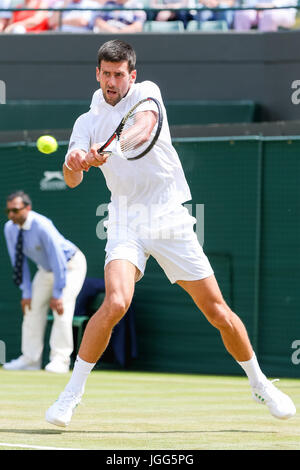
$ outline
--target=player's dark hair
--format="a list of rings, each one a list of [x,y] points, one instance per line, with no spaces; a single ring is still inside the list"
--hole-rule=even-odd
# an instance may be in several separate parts
[[[135,71],[136,61],[136,54],[134,50],[131,45],[123,41],[117,39],[108,41],[101,46],[98,52],[98,66],[100,69],[101,61],[116,62],[127,61],[128,65],[129,72]]]
[[[19,190],[17,191],[16,191],[7,196],[6,201],[11,201],[16,198],[19,197],[21,198],[23,203],[25,206],[32,205],[32,202],[30,198],[24,191],[20,190]]]

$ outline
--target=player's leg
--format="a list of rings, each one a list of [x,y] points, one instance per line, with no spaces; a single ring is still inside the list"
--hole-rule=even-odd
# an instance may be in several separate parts
[[[64,427],[68,425],[72,417],[73,412],[75,408],[79,403],[84,392],[86,380],[94,366],[105,350],[109,342],[113,328],[121,319],[125,314],[131,303],[134,291],[135,284],[139,271],[134,264],[126,260],[116,259],[107,264],[105,270],[105,283],[106,289],[105,298],[102,304],[95,314],[90,319],[85,330],[71,378],[58,400],[46,411],[46,420],[53,424]]]
[[[249,361],[253,355],[253,350],[249,340],[245,326],[240,319],[228,306],[224,300],[214,275],[212,275],[204,279],[193,281],[179,281],[177,282],[193,299],[198,308],[201,310],[209,322],[219,330],[224,344],[229,353],[238,361]]]
[[[225,346],[228,351],[236,360],[245,371],[249,379],[254,400],[262,404],[266,404],[274,417],[281,419],[287,419],[295,415],[296,409],[291,399],[275,387],[266,377],[261,370],[249,340],[245,326],[240,319],[228,306],[224,300],[214,276],[203,279],[194,281],[179,281],[177,282],[193,299],[195,303],[211,324],[219,330]]]
[[[219,330],[225,346],[229,352],[238,362],[248,376],[255,400],[264,400],[273,415],[279,418],[289,418],[295,413],[295,407],[289,398],[268,381],[261,370],[254,352],[250,343],[246,329],[242,321],[229,307],[224,300],[220,291],[211,266],[193,230],[193,220],[185,212],[183,208],[176,210],[175,219],[183,223],[181,229],[178,224],[172,226],[172,218],[170,214],[169,239],[157,239],[153,241],[151,252],[165,272],[171,283],[177,282],[191,296],[198,307],[204,314],[210,323]],[[167,225],[168,220],[165,216],[164,220]]]
[[[87,362],[92,363],[96,363],[105,350],[109,342],[113,328],[121,319],[125,314],[131,303],[134,292],[135,282],[139,270],[133,264],[126,260],[113,260],[105,267],[105,281],[106,291],[104,301],[96,313],[92,316],[87,325],[78,354],[81,359]]]
[[[127,311],[131,303],[134,291],[135,283],[138,273],[138,269],[130,262],[126,260],[113,260],[105,267],[105,283],[106,289],[104,301],[97,311],[91,318],[86,326],[76,361],[71,379],[66,388],[72,390],[81,395],[83,394],[86,380],[90,372],[107,347],[111,337],[113,327],[120,321]]]

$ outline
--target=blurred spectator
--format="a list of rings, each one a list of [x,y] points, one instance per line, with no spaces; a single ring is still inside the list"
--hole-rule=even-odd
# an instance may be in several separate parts
[[[195,6],[194,1],[188,0],[151,0],[150,5],[151,8],[159,9],[160,8],[166,9],[167,8],[173,9],[177,9],[177,11],[167,10],[159,11],[153,19],[157,21],[183,21],[185,28],[190,18],[193,19],[188,10],[183,10],[181,9],[188,8],[191,6]]]
[[[36,33],[50,29],[49,28],[48,19],[49,13],[46,11],[28,11],[25,10],[21,11],[14,11],[7,25],[4,30],[5,33]],[[48,8],[48,4],[47,0],[24,0],[23,4],[17,4],[14,8],[20,8],[24,7],[28,9],[28,8],[39,9]]]
[[[57,29],[64,32],[74,32],[78,33],[90,31],[91,30],[92,10],[100,7],[99,2],[91,0],[57,0],[52,5],[53,8],[65,8],[71,11],[58,12],[54,12],[51,16],[49,20],[50,28],[55,30]],[[77,11],[80,9],[90,9],[83,11]]]
[[[235,11],[233,10],[215,11],[217,10],[206,10],[202,11],[198,11],[196,15],[192,18],[199,21],[224,21],[227,23],[228,29],[232,28],[233,24]],[[221,8],[236,7],[237,0],[201,0],[201,2],[197,3],[195,7],[202,8]]]
[[[253,27],[257,27],[260,31],[276,31],[279,27],[290,28],[295,24],[297,10],[293,8],[288,9],[262,10],[263,11],[252,10],[236,11],[234,23],[234,29],[240,31],[249,30]],[[297,0],[274,0],[273,2],[267,3],[265,1],[255,0],[246,0],[243,4],[244,7],[256,7],[254,8],[262,7],[266,8],[297,5]]]
[[[6,11],[0,11],[0,32],[4,32],[3,31],[7,25],[12,15],[12,12],[10,11],[4,12]],[[12,8],[11,4],[11,0],[0,0],[0,8],[6,9],[11,8]]]
[[[109,0],[103,6],[107,8],[116,8],[116,10],[110,11],[102,11],[94,12],[93,24],[94,28],[93,27],[94,32],[129,33],[141,32],[143,29],[143,25],[146,20],[146,14],[143,10],[144,4],[138,0]],[[140,8],[142,11],[132,10],[134,11],[126,10],[129,8]]]

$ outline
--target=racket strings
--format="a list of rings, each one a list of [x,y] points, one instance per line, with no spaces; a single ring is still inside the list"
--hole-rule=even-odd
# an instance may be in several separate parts
[[[135,153],[140,153],[145,148],[149,145],[149,141],[151,137],[156,131],[157,123],[154,127],[151,133],[151,136],[149,136],[148,131],[148,125],[146,117],[144,112],[136,112],[127,119],[124,126],[119,138],[121,150],[124,155],[134,156]]]

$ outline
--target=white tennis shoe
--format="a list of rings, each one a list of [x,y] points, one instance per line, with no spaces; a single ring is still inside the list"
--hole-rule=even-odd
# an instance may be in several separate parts
[[[54,360],[50,362],[45,366],[45,370],[48,372],[55,373],[65,373],[69,372],[69,364],[65,362],[57,360]]]
[[[253,399],[258,403],[266,405],[273,416],[279,419],[288,419],[294,416],[296,412],[296,409],[294,404],[290,397],[284,393],[274,386],[272,382],[279,380],[277,378],[273,381],[266,380],[268,381],[261,383],[257,387],[252,387],[252,391]]]
[[[46,421],[57,426],[64,427],[68,426],[71,420],[76,407],[77,407],[81,400],[81,395],[78,395],[71,391],[65,390],[60,395],[58,399],[46,412]]]
[[[8,370],[14,371],[19,370],[40,370],[41,368],[41,362],[39,361],[34,362],[27,359],[22,355],[16,359],[14,359],[9,362],[3,364],[3,369]]]

